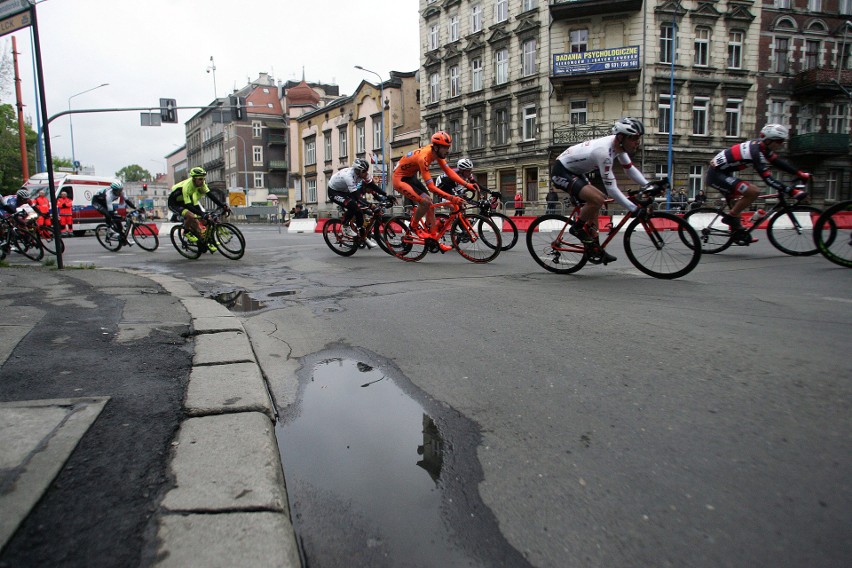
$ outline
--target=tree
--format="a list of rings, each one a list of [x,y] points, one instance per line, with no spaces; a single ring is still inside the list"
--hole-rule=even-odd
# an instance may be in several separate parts
[[[17,114],[13,106],[9,104],[1,104],[0,109],[0,193],[7,195],[13,193],[22,186],[25,181],[23,177]],[[28,159],[30,172],[35,172],[34,155],[33,151],[36,141],[36,134],[29,126],[25,124],[25,133]]]
[[[115,176],[127,182],[133,182],[147,180],[151,180],[152,178],[151,174],[147,170],[136,164],[132,164],[124,167],[115,173]]]

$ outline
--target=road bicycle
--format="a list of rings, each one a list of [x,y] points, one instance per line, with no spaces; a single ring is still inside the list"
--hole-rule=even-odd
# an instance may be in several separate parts
[[[390,218],[385,209],[393,204],[380,203],[374,209],[368,208],[361,208],[364,215],[364,223],[363,227],[365,238],[360,237],[354,218],[347,223],[343,222],[342,218],[345,212],[342,208],[338,206],[340,217],[334,217],[327,220],[322,231],[324,240],[331,250],[340,256],[351,256],[360,248],[368,247],[366,238],[372,238],[382,250],[389,254],[394,254],[388,247],[382,235],[384,225]]]
[[[703,207],[687,212],[683,217],[699,234],[701,247],[704,253],[713,254],[721,252],[733,245],[748,246],[755,240],[752,234],[765,220],[767,238],[773,246],[783,253],[794,256],[809,256],[817,253],[817,247],[814,243],[812,231],[814,223],[822,211],[815,207],[800,204],[797,200],[787,197],[782,193],[758,195],[760,200],[777,199],[776,203],[766,211],[760,209],[753,214],[741,231],[731,231],[728,225],[723,222],[723,215],[727,213],[737,200],[726,197],[719,207]],[[795,189],[804,190],[804,185],[796,185]]]
[[[0,260],[5,259],[9,252],[16,252],[34,261],[40,261],[44,256],[44,248],[32,225],[33,221],[20,218],[6,217],[0,217]]]
[[[35,224],[34,231],[40,239],[45,252],[53,255],[57,255],[57,249],[61,252],[65,251],[64,241],[61,239],[55,239],[52,225],[45,224],[41,225]],[[43,218],[49,218],[49,215],[44,215]]]
[[[674,279],[686,275],[698,265],[701,255],[698,233],[679,217],[669,213],[653,211],[654,197],[667,191],[670,183],[666,180],[654,180],[642,189],[628,191],[628,198],[640,207],[641,215],[628,211],[617,225],[610,229],[607,237],[598,247],[596,243],[585,244],[569,232],[570,227],[579,222],[580,203],[572,199],[574,208],[570,215],[548,214],[538,217],[528,228],[526,239],[528,249],[535,262],[548,271],[561,274],[569,274],[578,271],[588,262],[595,264],[604,263],[603,252],[619,231],[625,227],[624,248],[628,258],[637,269],[650,276],[663,279]]]
[[[498,228],[502,229],[503,244],[501,248],[502,251],[507,251],[513,248],[518,242],[519,232],[517,226],[511,218],[502,213],[496,211],[492,202],[488,196],[493,193],[488,190],[479,186],[479,198],[476,191],[470,190],[463,186],[458,186],[451,192],[455,195],[464,199],[470,204],[478,208],[479,214],[486,217],[490,217]]]
[[[111,224],[105,223],[96,226],[95,231],[96,238],[101,245],[108,250],[115,252],[119,250],[124,246],[132,246],[136,244],[142,249],[150,252],[156,250],[159,245],[158,231],[154,229],[149,225],[144,223],[144,214],[138,210],[134,210],[126,215],[124,219],[124,229],[119,233]]]
[[[446,217],[436,215],[436,225],[434,234],[429,234],[423,224],[412,230],[409,215],[401,215],[393,217],[385,223],[382,235],[389,249],[397,257],[406,261],[419,261],[428,253],[445,252],[441,246],[454,248],[464,259],[476,263],[486,263],[492,261],[499,255],[502,245],[502,232],[490,218],[477,214],[466,212],[464,205],[458,206],[448,201],[431,204],[431,209],[448,208],[452,210]],[[451,245],[445,245],[447,234]]]
[[[814,242],[820,254],[830,261],[841,266],[852,268],[852,199],[834,204],[828,208],[819,216],[814,224],[813,233]]]
[[[205,252],[213,253],[217,251],[227,258],[233,260],[238,260],[244,255],[246,246],[245,238],[239,229],[234,225],[220,220],[225,210],[220,208],[204,214],[200,220],[201,226],[201,236],[195,239],[187,238],[189,233],[181,222],[170,230],[170,239],[175,249],[183,256],[189,259],[197,259]]]

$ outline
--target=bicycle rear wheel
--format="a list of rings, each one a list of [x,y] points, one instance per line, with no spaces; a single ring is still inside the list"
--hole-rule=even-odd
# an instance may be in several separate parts
[[[354,232],[350,227],[345,227],[340,218],[332,218],[327,221],[323,227],[323,237],[326,243],[332,251],[341,256],[349,256],[354,255],[358,248]]]
[[[392,255],[394,254],[387,245],[384,235],[384,229],[387,222],[390,218],[390,216],[384,216],[380,219],[375,219],[373,224],[372,233],[373,238],[382,250],[388,254]]]
[[[453,245],[462,257],[469,261],[476,263],[488,263],[497,257],[501,251],[502,239],[501,231],[491,219],[477,214],[465,214],[463,218],[456,219],[451,229],[451,238]]]
[[[135,224],[131,226],[131,233],[134,243],[138,245],[141,249],[151,252],[156,250],[159,245],[159,240],[157,232],[152,229],[148,224]]]
[[[40,261],[44,256],[44,250],[40,238],[34,234],[27,230],[16,230],[13,237],[16,248],[19,253],[34,261]]]
[[[676,215],[654,211],[646,222],[636,217],[627,227],[624,238],[625,252],[632,263],[642,272],[656,278],[671,279],[681,277],[693,270],[699,263],[702,251],[699,236],[687,221]]]
[[[61,238],[58,241],[54,238],[52,232],[52,228],[48,227],[38,233],[43,248],[48,254],[56,255],[58,250],[63,253],[65,249],[64,243]]]
[[[425,245],[424,240],[411,232],[410,227],[410,219],[405,216],[397,216],[390,219],[385,225],[383,230],[385,241],[393,255],[405,261],[418,261],[424,257],[428,251]]]
[[[519,234],[517,226],[511,219],[511,218],[501,213],[491,212],[490,217],[491,219],[502,232],[503,244],[500,250],[507,251],[513,248],[517,243]]]
[[[118,234],[107,225],[105,224],[101,224],[96,227],[95,232],[96,237],[99,243],[106,249],[114,252],[119,250],[122,246],[121,235]]]
[[[246,247],[245,238],[239,229],[235,226],[229,223],[220,223],[215,226],[213,237],[217,245],[218,250],[222,255],[231,260],[238,260],[244,255]]]
[[[186,229],[180,224],[173,227],[170,232],[170,239],[175,249],[184,257],[192,260],[199,258],[202,252],[198,242],[191,242],[186,239]]]
[[[723,251],[732,245],[733,241],[731,232],[728,226],[722,222],[722,212],[718,209],[704,207],[690,210],[683,217],[698,234],[701,247],[703,253],[714,254]],[[685,242],[690,243],[691,239],[687,238]]]
[[[838,203],[825,210],[815,223],[813,233],[814,241],[820,253],[828,260],[840,266],[852,268],[852,200]]]
[[[584,245],[575,237],[567,231],[572,223],[566,216],[555,214],[547,214],[539,217],[532,222],[527,230],[526,239],[527,248],[531,256],[540,266],[549,271],[560,274],[569,274],[580,270],[587,261],[587,257]]]
[[[815,207],[803,205],[796,205],[785,211],[781,211],[772,216],[767,225],[767,236],[770,242],[780,251],[793,256],[808,256],[816,254],[818,250],[813,238],[813,228],[814,224],[823,211]]]

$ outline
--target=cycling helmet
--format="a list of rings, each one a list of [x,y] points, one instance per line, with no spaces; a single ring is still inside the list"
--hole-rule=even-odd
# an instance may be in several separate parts
[[[364,172],[368,171],[370,167],[369,163],[365,160],[359,158],[354,161],[352,168],[357,171]]]
[[[115,181],[117,182],[112,182],[110,185],[110,189],[116,191],[122,191],[124,188],[123,183],[120,181]]]
[[[447,132],[443,131],[438,131],[432,135],[431,139],[431,143],[434,145],[448,146],[447,147],[451,146],[452,141],[451,137]]]
[[[457,166],[458,170],[473,170],[473,164],[471,160],[466,158],[458,159]]]
[[[202,167],[194,167],[190,170],[189,175],[194,178],[197,177],[206,177],[207,173]]]
[[[787,127],[780,124],[767,124],[760,130],[760,138],[766,140],[780,140],[787,141],[789,134]]]
[[[18,200],[29,200],[30,195],[28,190],[21,188],[16,192],[16,196]]]
[[[612,129],[612,134],[624,134],[630,136],[640,136],[644,134],[645,130],[642,122],[637,119],[630,117],[623,117],[615,123]]]

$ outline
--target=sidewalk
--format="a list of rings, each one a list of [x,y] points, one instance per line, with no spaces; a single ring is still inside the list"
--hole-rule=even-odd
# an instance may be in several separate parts
[[[214,300],[202,298],[187,282],[165,275],[113,270],[86,270],[12,266],[0,270],[0,379],[25,385],[16,395],[0,397],[0,565],[7,544],[52,484],[86,436],[112,403],[109,396],[85,396],[56,399],[27,399],[29,381],[41,380],[39,389],[53,377],[22,377],[20,360],[37,340],[42,347],[40,364],[52,369],[58,381],[69,363],[67,357],[59,361],[59,351],[47,347],[74,341],[74,325],[48,325],[49,315],[73,303],[76,318],[83,314],[102,330],[117,330],[114,335],[103,331],[104,338],[85,338],[100,369],[86,369],[94,377],[115,375],[115,366],[109,357],[96,357],[103,341],[113,347],[134,346],[167,330],[175,337],[185,336],[192,362],[181,410],[178,401],[177,429],[172,435],[168,472],[154,491],[146,491],[153,516],[148,524],[151,534],[144,535],[145,553],[138,562],[159,566],[300,566],[274,430],[275,413],[249,340],[239,319]],[[100,535],[109,547],[122,547],[122,542],[109,542],[109,535]],[[121,424],[147,429],[148,424]],[[95,495],[76,496],[94,501]],[[98,448],[103,453],[111,450],[105,445]],[[114,299],[117,310],[108,309]],[[128,412],[121,420],[132,420]]]

